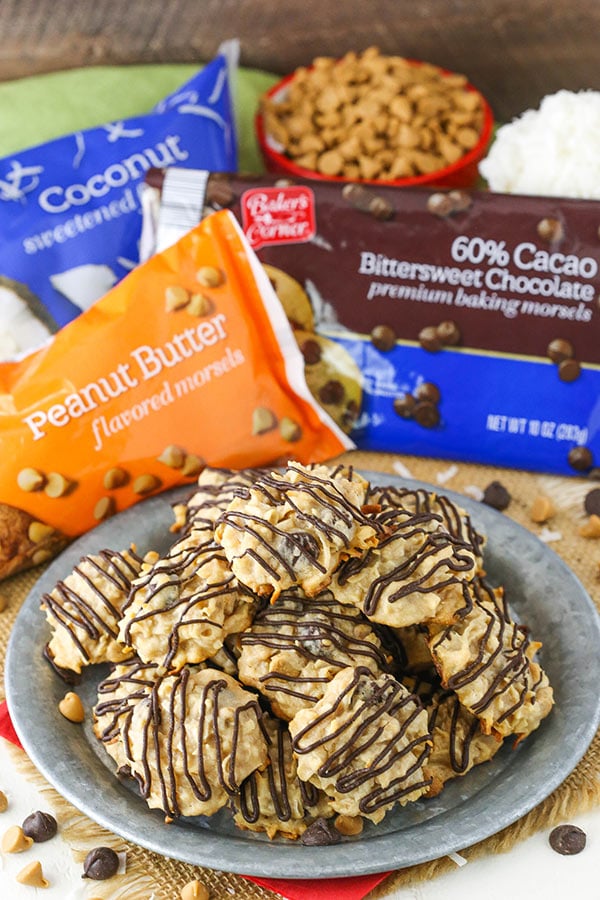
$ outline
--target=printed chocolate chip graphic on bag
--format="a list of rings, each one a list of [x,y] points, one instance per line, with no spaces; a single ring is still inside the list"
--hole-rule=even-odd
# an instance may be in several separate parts
[[[298,330],[294,332],[304,359],[307,384],[312,394],[345,433],[351,431],[359,415],[362,401],[361,373],[350,354],[333,341],[316,334]]]
[[[257,254],[263,265],[285,272],[311,304],[313,341],[302,340],[307,371],[318,363],[319,338],[332,342],[349,355],[360,373],[361,401],[350,435],[360,449],[403,453],[590,477],[600,452],[600,436],[596,409],[600,386],[600,255],[598,202],[457,190],[434,190],[295,179],[293,184],[270,175],[254,177],[230,175],[225,179],[228,206],[244,227],[247,198],[265,197],[262,210],[276,215],[272,226],[264,216],[265,236],[275,235],[276,240],[257,243]],[[315,228],[309,237],[296,208],[305,187],[315,200],[310,219]],[[437,384],[442,401],[421,400],[416,416],[414,394],[421,383]],[[207,174],[181,169],[178,175],[194,187],[207,181]],[[324,393],[334,406],[339,386],[331,383]],[[170,172],[161,176],[168,185]]]

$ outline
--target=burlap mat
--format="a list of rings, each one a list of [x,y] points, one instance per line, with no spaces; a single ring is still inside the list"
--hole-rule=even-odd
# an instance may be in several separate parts
[[[474,496],[493,480],[500,480],[512,494],[512,501],[505,514],[539,535],[545,527],[561,537],[550,545],[572,569],[584,585],[600,610],[600,558],[597,552],[598,542],[580,536],[577,529],[586,519],[583,504],[584,497],[594,484],[579,478],[569,479],[523,472],[397,455],[354,452],[341,457],[360,468],[414,477],[440,487]],[[211,900],[228,900],[233,896],[242,900],[267,900],[275,895],[235,875],[189,865],[154,854],[111,835],[79,813],[47,784],[22,752],[15,750],[15,761],[43,791],[58,818],[62,834],[70,844],[77,860],[81,860],[89,848],[104,843],[127,852],[127,873],[118,878],[118,886],[94,882],[90,895],[110,900],[176,900],[182,887],[193,878],[201,879],[211,891]],[[600,731],[581,762],[559,788],[520,821],[461,853],[468,860],[484,855],[507,851],[517,843],[537,831],[550,828],[600,803]],[[39,569],[15,577],[0,584],[0,596],[8,603],[0,615],[0,671],[3,676],[4,656],[11,628],[20,606],[41,573]],[[385,898],[392,890],[432,878],[456,866],[448,857],[395,872],[369,895],[370,900]],[[557,511],[547,526],[535,525],[528,516],[533,500],[540,494],[550,497]],[[0,683],[0,698],[4,697],[3,677]]]

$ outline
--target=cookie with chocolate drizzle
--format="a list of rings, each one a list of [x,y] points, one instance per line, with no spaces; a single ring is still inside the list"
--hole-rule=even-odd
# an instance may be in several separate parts
[[[271,839],[277,836],[293,839],[300,837],[311,822],[322,816],[327,818],[334,813],[325,794],[310,784],[303,782],[298,778],[296,759],[292,751],[291,741],[286,722],[266,716],[264,722],[269,739],[268,766],[261,770],[257,770],[244,781],[238,796],[233,799],[234,819],[236,825],[242,829],[266,833]]]
[[[536,729],[553,706],[553,693],[547,677],[534,657],[541,644],[532,641],[527,630],[512,619],[502,588],[493,588],[479,578],[469,584],[471,599],[469,607],[457,621],[446,627],[431,626],[430,650],[444,687],[454,692],[461,704],[479,720],[484,734],[493,734],[501,739],[512,733],[521,739]]]
[[[299,711],[289,724],[293,750],[297,757],[299,777],[326,792],[335,811],[348,816],[363,816],[377,824],[396,803],[403,805],[420,797],[429,789],[430,780],[423,770],[432,747],[427,714],[418,697],[388,674],[375,676],[364,667],[342,669],[329,683],[321,700],[310,708]]]
[[[132,549],[119,552],[106,549],[96,554],[83,557],[68,576],[58,581],[52,590],[41,597],[41,606],[52,629],[52,635],[46,649],[52,664],[59,669],[80,673],[88,665],[105,662],[119,662],[133,656],[133,651],[119,641],[119,624],[132,582],[140,572],[144,560]]]
[[[343,559],[360,555],[378,543],[382,530],[371,513],[363,512],[368,482],[352,469],[290,463],[286,469],[261,475],[251,488],[240,492],[220,517],[215,530],[216,540],[222,545],[234,573],[242,583],[260,596],[268,596],[273,602],[282,591],[297,585],[309,596],[315,596],[327,587],[335,570]]]
[[[258,612],[251,627],[239,636],[240,654],[238,662],[240,681],[256,688],[268,699],[275,714],[288,721],[302,708],[313,706],[322,696],[328,684],[337,672],[349,666],[362,665],[376,674],[386,669],[389,659],[374,629],[357,608],[340,605],[327,590],[314,598],[308,598],[298,589],[282,592],[275,603]]]
[[[148,696],[141,698],[134,706],[128,733],[131,770],[149,807],[163,810],[168,819],[184,816],[211,815],[225,806],[239,792],[241,784],[254,770],[264,767],[268,761],[268,742],[257,697],[246,690],[231,676],[213,669],[186,666],[180,672],[161,676],[154,683]]]

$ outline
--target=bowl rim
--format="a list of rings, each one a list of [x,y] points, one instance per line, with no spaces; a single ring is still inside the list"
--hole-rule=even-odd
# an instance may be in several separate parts
[[[483,108],[483,123],[477,144],[455,162],[433,172],[404,178],[386,180],[382,179],[352,179],[337,175],[326,176],[314,170],[300,166],[283,153],[275,149],[269,142],[264,123],[264,119],[260,103],[254,117],[255,132],[260,149],[264,156],[280,169],[283,178],[285,173],[304,179],[340,183],[357,182],[384,187],[394,187],[428,185],[432,186],[477,162],[481,159],[491,141],[494,125],[494,116],[490,105],[483,94],[468,79],[463,89],[479,94]],[[296,77],[296,70],[283,77],[263,94],[263,98],[271,99],[286,88],[289,83]],[[411,66],[433,65],[425,61],[403,57]],[[440,66],[436,66],[443,75],[458,74]],[[311,65],[301,68],[310,70],[315,67]]]

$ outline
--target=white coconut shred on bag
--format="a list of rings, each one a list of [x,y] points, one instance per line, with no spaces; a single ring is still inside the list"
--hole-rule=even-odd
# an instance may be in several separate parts
[[[561,90],[543,98],[538,110],[528,110],[511,122],[500,127],[488,154],[479,165],[480,174],[486,179],[491,190],[506,193],[568,197],[586,199],[600,199],[600,92],[589,90],[575,92]]]

